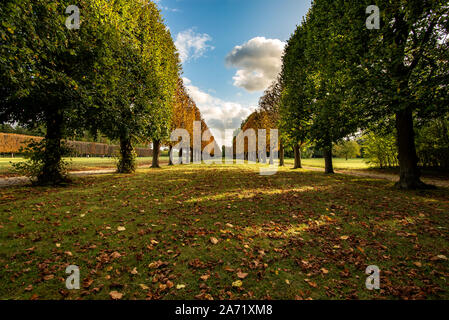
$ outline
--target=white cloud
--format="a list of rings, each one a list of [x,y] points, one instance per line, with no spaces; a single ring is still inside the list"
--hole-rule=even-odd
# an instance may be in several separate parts
[[[233,78],[235,86],[243,88],[251,92],[264,90],[274,81],[281,70],[282,66],[282,56],[286,43],[276,39],[267,39],[264,37],[257,37],[252,39],[240,46],[236,46],[226,57],[226,63],[230,66],[235,67],[239,69]]]
[[[171,12],[180,12],[180,10],[176,8],[170,8],[161,4],[162,0],[154,0],[155,3],[158,4],[159,8],[162,10],[168,11]]]
[[[202,34],[194,32],[193,28],[186,30],[181,32],[177,34],[175,44],[179,52],[180,58],[182,62],[185,62],[192,58],[196,59],[202,56],[209,50],[213,50],[215,48],[207,43],[213,39],[207,34],[205,33]]]
[[[232,137],[224,142],[224,134],[225,130],[234,130],[240,127],[242,121],[248,117],[256,108],[253,106],[244,106],[239,103],[225,101],[215,97],[193,85],[191,81],[187,78],[183,78],[187,90],[192,99],[194,100],[208,126],[211,130],[218,144],[221,146],[222,144],[231,145],[232,141]]]

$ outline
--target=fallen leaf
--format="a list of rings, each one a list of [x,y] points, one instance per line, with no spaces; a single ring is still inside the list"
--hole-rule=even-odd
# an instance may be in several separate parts
[[[123,294],[116,291],[111,291],[109,294],[112,299],[114,300],[118,300],[122,299],[123,295]]]
[[[120,226],[116,228],[118,229],[116,230],[120,231],[124,231],[127,229],[123,226]]]
[[[179,289],[184,289],[186,286],[183,284],[178,284],[176,287],[176,289],[181,290]]]
[[[114,252],[109,256],[113,259],[117,259],[121,257],[121,254],[119,252],[116,251]]]
[[[131,272],[131,274],[135,275],[138,274],[137,268],[135,266]]]
[[[304,281],[308,283],[311,287],[317,288],[318,285],[314,282],[309,279],[304,279]]]
[[[237,273],[238,278],[243,279],[247,277],[248,275],[248,273],[244,273],[240,271]]]
[[[431,259],[432,261],[443,260],[448,260],[448,258],[444,255],[438,255],[436,256]]]
[[[234,272],[234,269],[229,266],[225,266],[224,269],[226,271],[230,272]]]
[[[144,284],[139,284],[139,285],[143,290],[147,290],[150,288]]]
[[[91,279],[85,279],[83,282],[83,287],[87,289],[88,288],[90,287],[93,282],[93,280]]]
[[[216,244],[219,242],[217,238],[213,237],[211,237],[210,240],[211,243],[215,245]]]
[[[349,239],[349,236],[345,235],[340,237],[341,240],[345,240]]]
[[[232,283],[233,288],[234,287],[241,287],[242,285],[243,284],[241,280],[238,280]]]
[[[201,280],[205,281],[209,279],[210,275],[206,274],[204,275],[203,275],[199,278],[201,278]]]

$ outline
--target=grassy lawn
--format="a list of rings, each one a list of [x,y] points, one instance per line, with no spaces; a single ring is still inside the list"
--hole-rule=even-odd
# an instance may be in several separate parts
[[[115,158],[108,158],[94,157],[86,158],[67,158],[69,165],[69,171],[80,171],[100,169],[111,168],[115,168],[117,159]],[[11,176],[15,175],[12,170],[13,168],[11,163],[15,163],[25,161],[25,159],[19,157],[17,158],[0,158],[0,176]],[[141,157],[137,159],[138,165],[151,165],[152,159],[151,157]],[[160,157],[160,161],[164,162],[168,162],[168,156],[165,155]]]
[[[343,158],[333,158],[333,164],[335,169],[367,169],[371,167],[370,165],[366,163],[364,159],[349,159],[347,160]],[[324,168],[325,164],[324,163],[324,159],[319,158],[315,159],[302,159],[303,166],[314,167]],[[287,159],[285,163],[293,165],[295,161],[292,159]]]
[[[77,178],[72,186],[65,188],[51,188],[13,187],[0,189],[0,299],[108,299],[111,291],[123,293],[123,299],[256,299],[419,298],[449,298],[449,218],[449,194],[447,189],[405,192],[394,190],[388,182],[340,175],[327,176],[319,172],[299,171],[283,168],[275,176],[259,176],[256,166],[201,166],[189,165],[155,170],[143,169],[134,175],[111,175]],[[381,270],[381,291],[370,291],[365,288],[365,270],[368,265],[377,265]],[[81,267],[81,290],[65,289],[65,268],[72,264]]]

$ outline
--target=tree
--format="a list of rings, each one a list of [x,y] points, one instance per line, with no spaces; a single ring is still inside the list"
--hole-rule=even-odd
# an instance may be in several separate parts
[[[120,160],[118,164],[118,172],[129,173],[135,170],[135,163],[134,146],[136,142],[153,140],[153,166],[158,166],[159,143],[168,134],[171,118],[171,105],[178,74],[178,60],[170,34],[164,24],[159,11],[154,3],[150,2],[144,5],[138,0],[127,1],[119,0],[112,3],[106,0],[99,0],[95,2],[97,11],[101,18],[104,37],[103,48],[104,55],[96,66],[95,72],[97,76],[96,101],[97,108],[87,117],[96,119],[93,130],[99,129],[111,139],[120,139]]]
[[[269,138],[271,129],[278,129],[280,125],[280,107],[283,87],[282,84],[282,73],[265,91],[263,96],[259,99],[259,110],[261,111],[262,123],[261,129],[266,129],[267,137],[266,136],[267,146],[271,153]],[[280,134],[279,149],[279,165],[284,167],[284,143],[282,138],[282,134]]]
[[[421,166],[426,167],[437,167],[445,169],[449,169],[449,113],[444,116],[430,121],[423,125],[419,125],[417,129],[416,139],[417,153],[419,157]]]
[[[354,140],[344,140],[334,145],[333,149],[333,153],[338,157],[344,157],[346,160],[354,158],[361,155],[360,151],[361,149],[360,145]]]
[[[288,41],[283,58],[283,67],[281,76],[283,87],[280,103],[280,124],[282,141],[293,148],[295,158],[294,169],[301,168],[301,147],[305,144],[309,137],[309,131],[311,123],[311,103],[306,93],[307,65],[305,54],[306,46],[306,31],[304,26],[305,22],[297,28],[294,33]]]
[[[368,163],[373,164],[378,167],[382,168],[389,167],[389,168],[394,167],[398,165],[397,156],[397,147],[395,141],[395,135],[390,132],[378,133],[370,132],[363,137],[364,157]]]
[[[352,97],[346,94],[346,88],[351,86],[352,80],[345,71],[348,63],[356,58],[348,57],[347,53],[352,45],[339,32],[346,22],[340,20],[347,10],[348,3],[342,0],[335,1],[329,0],[315,0],[308,14],[305,26],[307,33],[307,37],[305,54],[308,68],[306,86],[306,93],[309,97],[311,111],[312,123],[310,130],[310,136],[317,146],[323,149],[326,173],[333,173],[332,154],[332,144],[337,142],[356,131],[360,125],[360,111],[357,105],[352,102]]]
[[[171,131],[178,129],[185,129],[185,123],[187,108],[187,106],[190,102],[190,98],[187,93],[185,88],[181,77],[179,77],[178,80],[175,95],[175,100],[173,104],[173,108],[171,126]],[[169,165],[173,165],[173,156],[172,154],[173,150],[173,146],[180,142],[179,141],[166,141],[166,143],[169,147]]]
[[[57,184],[67,181],[62,171],[63,147],[60,140],[67,136],[74,128],[85,124],[86,120],[82,116],[91,105],[90,89],[93,81],[92,71],[101,49],[96,45],[99,34],[98,22],[88,1],[79,1],[79,6],[85,18],[80,30],[68,30],[64,24],[66,17],[63,13],[72,2],[64,0],[53,2],[41,0],[32,1],[20,0],[5,0],[0,7],[0,18],[2,22],[0,28],[0,123],[16,122],[29,128],[34,128],[41,125],[45,126],[45,138],[42,143],[42,168],[37,177],[39,184]]]
[[[155,68],[158,72],[157,78],[159,91],[155,101],[150,102],[151,116],[148,126],[148,134],[153,142],[153,155],[152,168],[159,168],[159,158],[161,142],[169,138],[172,118],[173,105],[175,104],[175,94],[180,76],[180,72],[181,68],[178,54],[169,30],[168,30],[160,19],[157,24],[161,37],[159,41],[159,59],[155,64],[161,68]],[[144,17],[141,24],[146,24],[149,19]],[[147,79],[151,81],[154,79]]]
[[[353,3],[340,20],[342,24],[338,31],[339,35],[346,38],[345,42],[352,44],[352,50],[348,50],[347,55],[353,63],[346,65],[346,70],[353,80],[353,85],[346,93],[357,98],[364,111],[364,118],[372,122],[394,116],[400,169],[400,180],[397,184],[398,188],[407,189],[424,188],[429,187],[421,182],[416,149],[414,122],[418,119],[425,122],[448,109],[448,75],[447,71],[449,54],[447,37],[449,25],[447,1],[430,0],[392,1],[383,0],[376,3],[382,11],[381,26],[379,30],[367,30],[364,26],[366,16],[361,15],[371,1],[358,1]]]

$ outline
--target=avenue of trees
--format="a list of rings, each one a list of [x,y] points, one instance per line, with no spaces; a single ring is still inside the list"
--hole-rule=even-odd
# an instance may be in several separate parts
[[[118,173],[132,173],[136,167],[134,147],[138,144],[153,142],[153,167],[159,167],[159,149],[162,143],[168,141],[170,132],[174,127],[185,128],[194,119],[203,122],[203,128],[207,129],[198,110],[182,86],[180,61],[172,38],[155,3],[141,0],[80,0],[75,3],[81,13],[80,29],[67,29],[65,22],[68,16],[65,11],[74,2],[66,0],[51,1],[5,0],[0,9],[0,123],[16,123],[25,128],[44,128],[45,137],[36,149],[40,166],[36,178],[40,184],[56,184],[66,181],[63,169],[64,139],[87,130],[95,136],[99,133],[109,139],[120,143]],[[179,120],[181,113],[185,118]]]
[[[360,154],[349,136],[363,136],[365,152],[380,166],[400,166],[400,179],[396,187],[407,189],[428,187],[420,180],[419,166],[448,166],[449,151],[449,71],[449,7],[446,0],[375,0],[380,10],[379,28],[367,28],[367,19],[372,12],[366,10],[373,2],[366,0],[314,0],[308,13],[289,39],[285,49],[281,74],[260,99],[258,110],[242,123],[241,129],[267,129],[266,143],[269,151],[270,128],[279,128],[279,144],[280,164],[284,166],[284,148],[294,151],[295,168],[301,168],[301,150],[310,146],[322,150],[325,160],[325,173],[333,173],[332,156],[336,152],[346,157]],[[66,8],[75,3],[67,0],[4,0],[0,9],[0,125],[17,124],[28,130],[43,129],[44,139],[36,146],[37,161],[41,166],[36,177],[39,183],[60,183],[66,180],[63,170],[64,139],[89,132],[93,137],[100,135],[121,145],[117,172],[128,173],[135,171],[135,146],[153,143],[153,167],[159,167],[159,152],[161,145],[169,146],[171,155],[175,142],[170,142],[170,133],[176,128],[184,128],[193,136],[193,121],[201,122],[201,133],[207,132],[208,128],[194,102],[187,93],[181,78],[181,65],[173,40],[154,2],[141,0],[75,0],[81,15],[80,29],[66,28]],[[195,153],[192,139],[187,155],[182,155],[186,163]],[[202,149],[215,140],[211,135],[209,141],[202,141]]]
[[[264,116],[275,110],[276,116],[271,118],[281,130],[281,145],[294,148],[295,168],[301,167],[301,146],[312,144],[322,150],[325,158],[325,173],[333,173],[332,150],[351,135],[365,132],[372,156],[386,148],[388,154],[380,156],[379,166],[400,165],[400,180],[396,187],[406,189],[429,187],[421,182],[418,164],[427,165],[447,166],[448,151],[449,73],[449,7],[446,1],[424,0],[375,1],[380,10],[380,29],[367,29],[367,9],[373,1],[313,0],[311,9],[288,41],[283,58],[283,67],[279,79],[268,89],[260,100],[259,109],[242,124],[242,128],[258,128]]]

